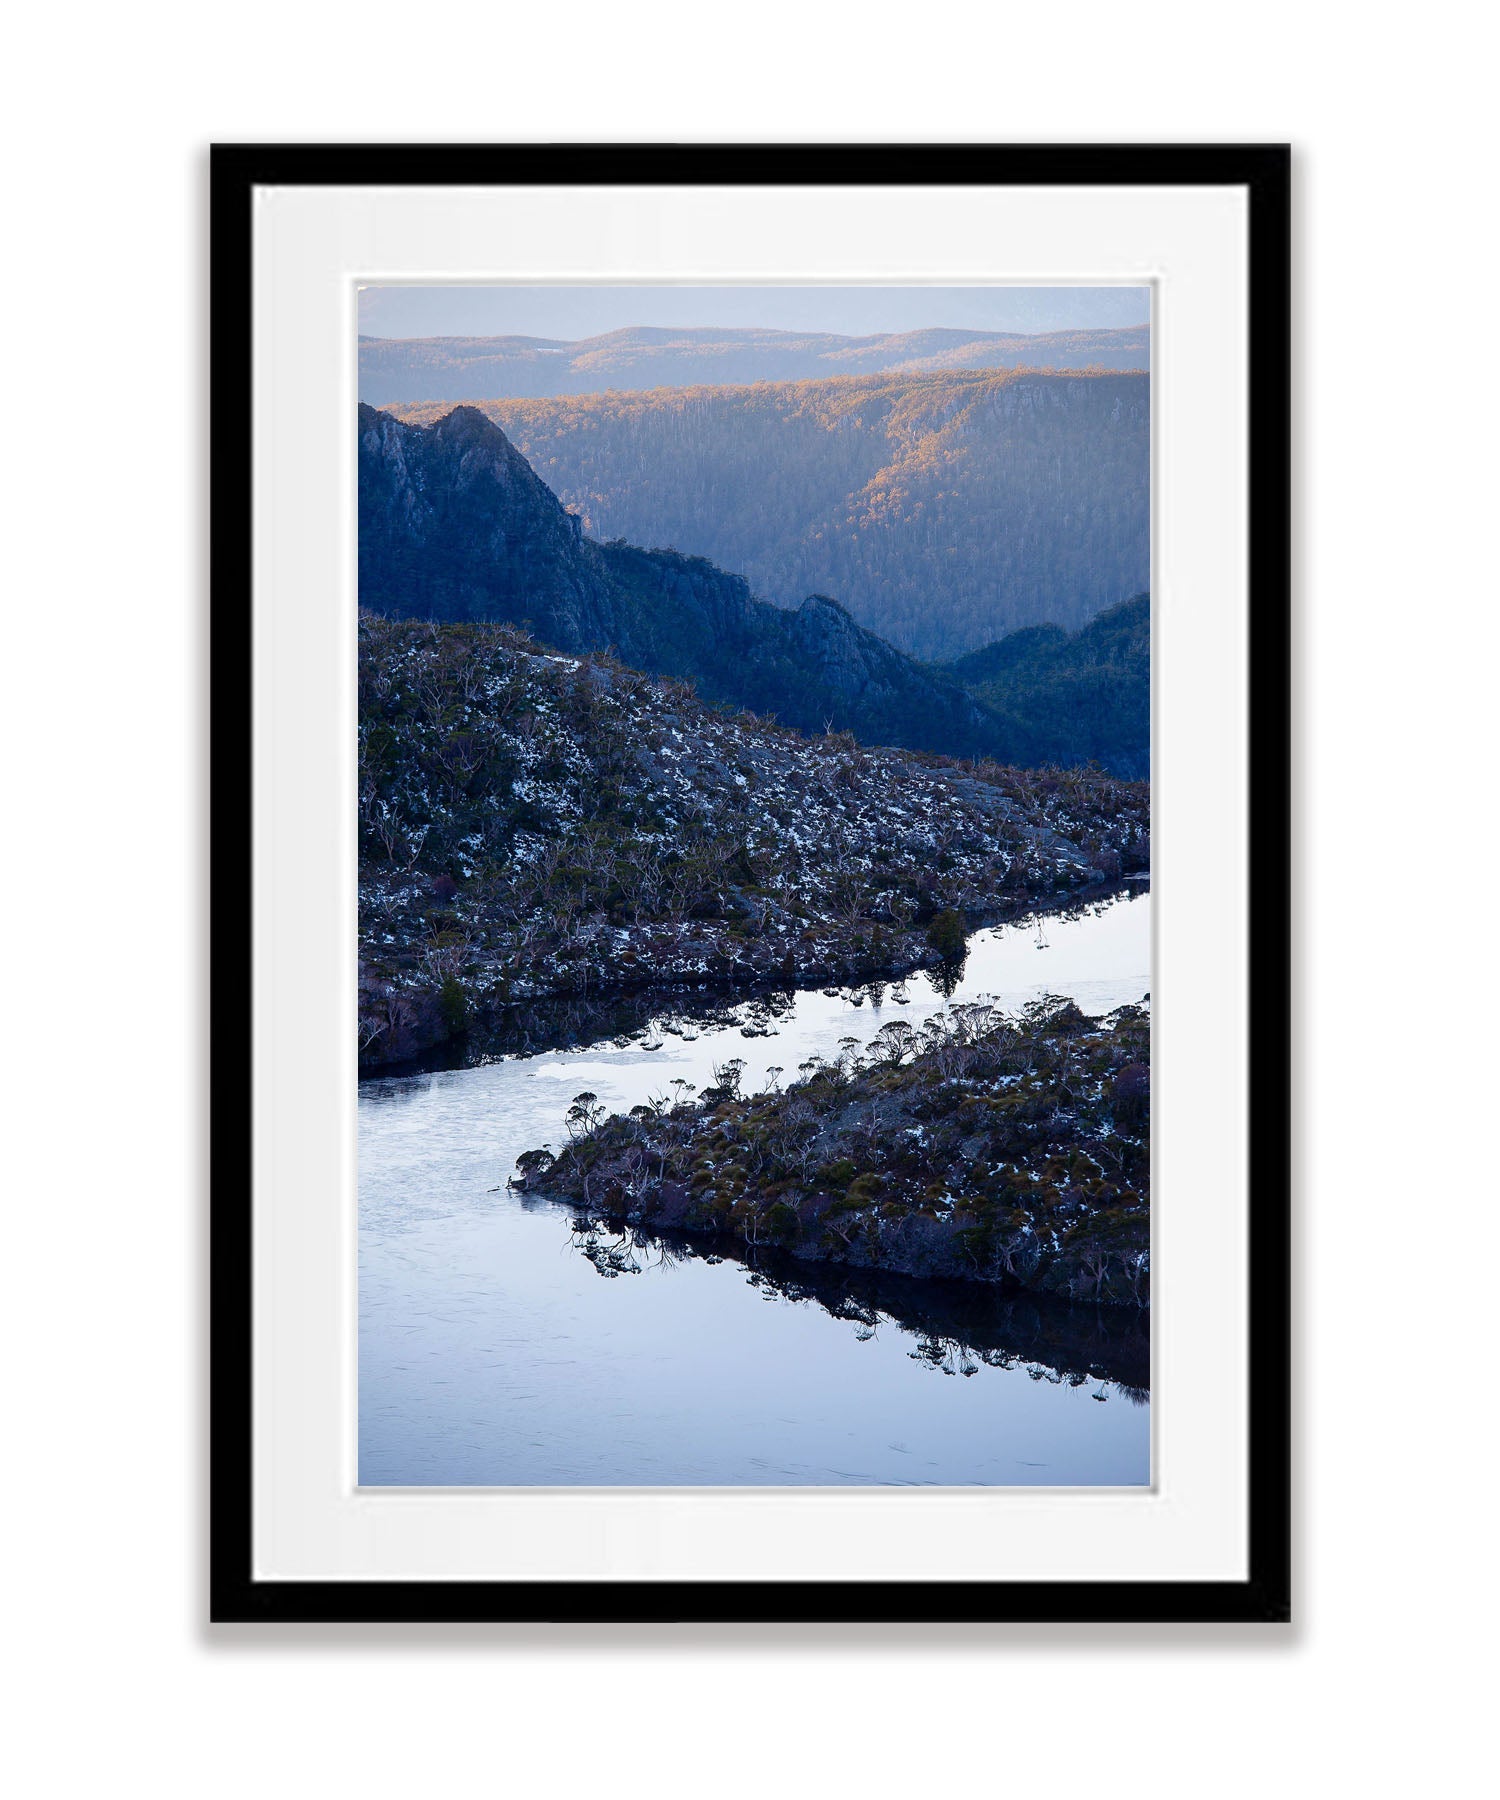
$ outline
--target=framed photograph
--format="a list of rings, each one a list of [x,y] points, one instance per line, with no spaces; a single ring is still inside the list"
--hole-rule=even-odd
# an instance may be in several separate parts
[[[1289,157],[1284,146],[526,146],[216,147],[212,175],[213,848],[212,1615],[216,1621],[1284,1621],[1290,1616],[1288,1303]]]

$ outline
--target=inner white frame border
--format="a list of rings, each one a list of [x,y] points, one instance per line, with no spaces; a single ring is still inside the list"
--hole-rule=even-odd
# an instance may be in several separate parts
[[[1243,187],[262,187],[254,190],[253,1569],[257,1579],[1243,1580],[1247,1573],[1247,1096],[1248,195]],[[1147,284],[1153,291],[1153,1483],[1149,1489],[361,1489],[356,1485],[355,295],[362,284],[443,283]]]

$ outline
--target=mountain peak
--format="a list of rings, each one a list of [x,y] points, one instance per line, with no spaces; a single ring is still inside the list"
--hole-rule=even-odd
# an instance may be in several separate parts
[[[852,621],[853,617],[849,610],[831,596],[821,593],[814,593],[807,596],[802,603],[802,611],[811,608],[828,608]]]
[[[465,432],[481,437],[487,437],[492,435],[508,445],[510,441],[500,426],[492,420],[477,406],[470,404],[458,404],[437,421],[434,428],[452,433]]]

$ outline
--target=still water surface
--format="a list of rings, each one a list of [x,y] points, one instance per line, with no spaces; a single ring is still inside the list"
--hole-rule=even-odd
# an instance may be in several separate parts
[[[916,1023],[949,1004],[922,974],[861,1000],[804,991],[774,1020],[752,1011],[701,1026],[679,1014],[638,1042],[601,1044],[439,1073],[368,1081],[360,1086],[360,1482],[365,1485],[1125,1485],[1149,1481],[1149,1408],[1140,1392],[1145,1343],[1139,1326],[1086,1311],[1001,1302],[966,1283],[949,1311],[937,1285],[803,1268],[755,1270],[681,1246],[638,1252],[640,1272],[605,1280],[579,1250],[566,1212],[506,1190],[519,1153],[563,1138],[566,1105],[586,1088],[617,1112],[671,1089],[673,1078],[706,1086],[714,1062],[742,1057],[746,1092],[763,1087],[774,1064],[791,1080],[808,1055],[836,1056],[842,1037],[866,1039],[893,1016]],[[1091,1014],[1141,999],[1148,989],[1150,896],[1142,892],[1045,925],[1001,927],[975,935],[955,1001],[990,995],[1011,1009],[1044,992],[1070,995]]]

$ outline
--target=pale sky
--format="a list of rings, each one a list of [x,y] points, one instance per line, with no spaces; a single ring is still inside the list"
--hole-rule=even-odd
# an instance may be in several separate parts
[[[1119,327],[1143,324],[1149,320],[1149,290],[1144,287],[923,287],[452,286],[392,286],[367,288],[360,293],[360,332],[371,336],[398,337],[519,335],[574,340],[632,326],[689,326],[754,327],[862,335],[936,327],[1032,333],[1083,327]]]

